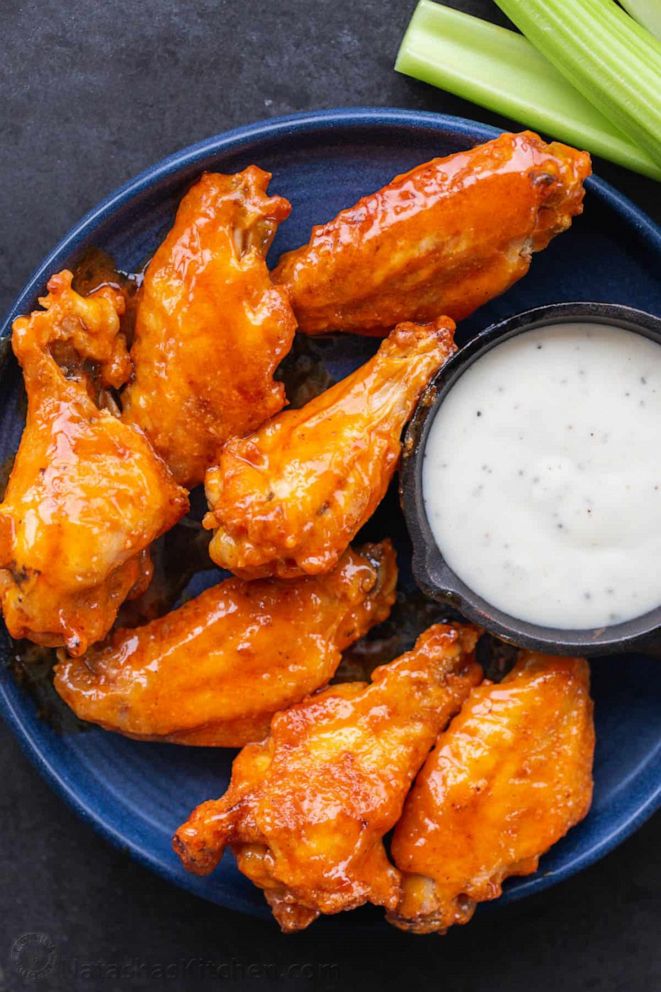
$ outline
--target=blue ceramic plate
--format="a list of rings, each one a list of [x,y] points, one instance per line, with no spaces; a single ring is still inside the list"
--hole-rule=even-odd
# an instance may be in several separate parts
[[[254,162],[274,173],[271,189],[291,199],[294,213],[278,234],[271,258],[306,241],[310,228],[417,163],[466,148],[495,136],[496,130],[473,122],[429,113],[370,109],[320,112],[267,121],[215,137],[164,160],[109,197],[81,221],[44,262],[19,297],[1,333],[8,334],[10,317],[31,309],[51,273],[74,265],[82,249],[92,245],[109,251],[123,270],[139,269],[166,231],[184,189],[204,170],[236,171]],[[0,707],[30,757],[74,808],[109,839],[176,884],[221,905],[268,917],[261,893],[237,872],[229,855],[211,878],[199,879],[185,873],[170,848],[170,836],[197,803],[225,791],[233,752],[134,742],[100,730],[58,732],[38,717],[36,705],[4,665],[0,668]],[[591,814],[544,858],[538,874],[509,882],[502,901],[510,901],[549,886],[592,863],[631,833],[659,805],[661,792],[661,686],[657,661],[637,655],[594,660],[592,667],[598,738],[594,802]],[[591,300],[618,302],[658,313],[661,309],[658,275],[661,259],[661,234],[627,199],[596,178],[589,181],[584,215],[533,262],[531,274],[461,326],[459,340],[465,341],[478,330],[513,313],[556,301]],[[20,379],[11,365],[5,370],[0,418],[0,459],[16,449],[22,423],[19,398]],[[329,362],[338,377],[363,360],[375,343],[346,336],[332,346]],[[379,520],[385,531],[402,532],[395,503]]]

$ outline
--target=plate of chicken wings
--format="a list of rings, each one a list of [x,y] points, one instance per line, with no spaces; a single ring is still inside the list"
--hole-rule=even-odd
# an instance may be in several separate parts
[[[169,879],[219,904],[275,919],[287,933],[362,905],[404,931],[439,934],[470,920],[479,904],[522,897],[581,869],[618,843],[657,807],[661,790],[658,679],[653,653],[586,660],[520,651],[498,641],[416,590],[396,482],[402,433],[428,383],[454,351],[493,321],[541,304],[580,299],[614,301],[658,312],[661,239],[646,216],[591,173],[588,155],[529,133],[505,134],[472,122],[417,112],[357,109],[277,119],[228,133],[166,159],[103,202],[51,253],[23,291],[3,328],[1,431],[4,494],[0,509],[0,600],[4,621],[0,706],[33,760],[78,811],[114,841]]]

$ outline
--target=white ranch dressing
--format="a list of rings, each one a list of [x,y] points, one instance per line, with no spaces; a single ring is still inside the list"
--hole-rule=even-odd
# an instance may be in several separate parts
[[[455,383],[440,406],[428,436],[423,463],[423,497],[433,535],[447,563],[466,584],[488,602],[512,616],[543,626],[580,629],[608,626],[639,616],[661,604],[661,345],[631,331],[600,324],[576,323],[548,326],[520,334],[497,346],[475,361]]]

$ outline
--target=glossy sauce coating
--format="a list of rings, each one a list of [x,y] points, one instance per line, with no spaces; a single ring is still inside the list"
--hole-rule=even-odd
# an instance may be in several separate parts
[[[473,689],[462,709],[440,737],[408,797],[392,843],[392,856],[404,876],[402,898],[389,919],[400,928],[417,932],[444,932],[450,925],[468,923],[478,902],[498,898],[505,878],[536,872],[540,856],[588,813],[591,801],[594,730],[589,685],[589,667],[584,659],[525,654],[500,684],[485,683]]]
[[[335,686],[314,695],[274,717],[269,738],[246,747],[235,760],[229,789],[221,799],[202,804],[175,834],[174,845],[188,870],[203,874],[217,866],[226,844],[231,844],[240,870],[262,889],[283,931],[303,929],[321,913],[336,913],[368,902],[394,908],[400,896],[400,877],[387,858],[382,839],[398,819],[408,788],[438,733],[482,675],[472,656],[478,634],[473,628],[436,625],[421,635],[412,651],[374,672],[370,684],[356,682]]]
[[[55,689],[80,717],[132,737],[206,746],[238,746],[266,735],[273,714],[329,681],[339,663],[342,651],[387,616],[393,601],[397,574],[394,554],[389,542],[348,551],[334,571],[324,576],[287,583],[268,581],[249,583],[233,578],[207,590],[165,616],[137,629],[115,631],[108,644],[91,651],[82,659],[62,659],[56,669]]]
[[[338,330],[381,334],[402,320],[428,321],[443,313],[458,321],[506,290],[529,270],[532,253],[543,249],[554,236],[568,228],[573,216],[582,212],[583,182],[590,173],[590,155],[556,142],[546,144],[532,132],[504,135],[467,151],[427,162],[396,178],[384,188],[365,197],[327,223],[314,228],[308,244],[283,256],[273,275],[276,281],[287,288],[301,329],[310,333]]]
[[[274,575],[287,578],[306,573],[315,574],[331,569],[362,525],[369,519],[386,492],[400,456],[400,434],[426,383],[454,350],[452,321],[440,317],[429,325],[401,324],[390,334],[370,361],[300,409],[283,412],[251,436],[230,441],[223,450],[218,466],[208,470],[205,485],[210,508],[204,525],[216,529],[209,551],[215,563],[247,578]]]
[[[292,344],[296,323],[284,289],[272,286],[265,257],[279,223],[288,217],[291,207],[284,198],[266,196],[270,174],[253,165],[237,175],[204,174],[181,201],[173,227],[149,264],[138,299],[134,341],[131,351],[136,376],[123,394],[124,419],[143,428],[180,483],[190,488],[202,481],[205,470],[224,441],[254,429],[285,405],[284,387],[273,379],[275,369]]]
[[[65,646],[74,654],[84,653],[88,645],[105,636],[126,596],[140,591],[149,581],[151,570],[147,549],[151,542],[180,518],[188,508],[187,495],[176,484],[142,432],[121,422],[113,413],[107,386],[119,386],[129,374],[130,364],[118,325],[124,298],[109,287],[84,298],[71,289],[71,272],[64,271],[49,280],[49,295],[39,301],[45,309],[14,321],[12,344],[23,371],[28,399],[27,420],[0,512],[0,594],[5,621],[13,638],[26,638],[45,646]]]

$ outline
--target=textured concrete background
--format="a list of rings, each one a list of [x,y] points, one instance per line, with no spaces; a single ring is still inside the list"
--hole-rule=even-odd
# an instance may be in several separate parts
[[[103,842],[46,788],[5,728],[0,726],[0,992],[29,988],[51,992],[145,989],[197,992],[224,987],[282,989],[386,987],[451,988],[457,992],[654,992],[661,987],[661,958],[658,935],[661,831],[657,819],[600,864],[547,893],[488,916],[443,938],[408,938],[392,930],[384,934],[318,929],[285,940],[273,927],[223,911],[173,889]],[[70,0],[66,3],[15,0],[2,4],[0,74],[0,309],[6,309],[37,262],[83,213],[117,185],[167,153],[231,126],[282,113],[340,105],[390,105],[463,114],[508,127],[508,123],[450,96],[396,75],[391,65],[414,0],[143,0]],[[658,186],[598,162],[598,171],[659,217]],[[20,975],[15,961],[47,960],[52,951],[60,964],[29,981]],[[490,0],[456,3],[457,7],[504,22]]]

